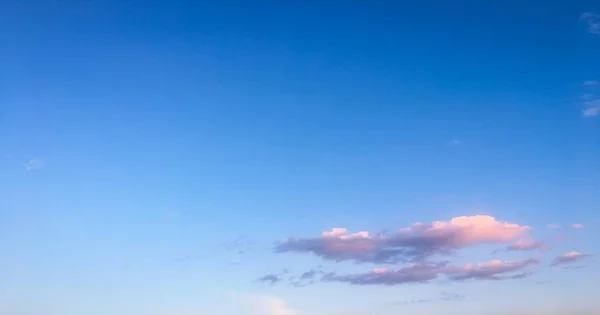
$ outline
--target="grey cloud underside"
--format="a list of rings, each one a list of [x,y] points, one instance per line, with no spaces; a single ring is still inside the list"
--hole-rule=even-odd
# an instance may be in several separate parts
[[[436,279],[441,274],[445,272],[445,264],[439,264],[437,265],[419,265],[402,268],[397,270],[383,273],[372,272],[360,274],[346,275],[338,275],[334,273],[330,273],[325,275],[322,280],[328,282],[344,282],[356,285],[393,285],[413,283],[421,283]]]
[[[319,270],[311,270],[302,274],[297,278],[290,278],[290,284],[294,286],[302,286],[316,282],[333,282],[346,283],[354,285],[382,285],[389,286],[414,283],[426,283],[444,276],[451,281],[482,280],[500,280],[519,279],[527,277],[534,273],[526,269],[540,262],[535,259],[528,259],[526,260],[511,262],[496,262],[473,266],[468,265],[463,267],[449,266],[448,262],[431,263],[417,264],[394,270],[378,269],[370,272],[354,274],[339,274],[335,272],[326,273]],[[269,278],[274,275],[268,275],[263,277],[265,281],[275,280],[275,278]],[[276,282],[279,282],[279,277]]]
[[[539,264],[539,260],[535,259],[528,259],[522,261],[512,262],[499,265],[491,265],[465,270],[454,270],[449,273],[449,278],[453,280],[466,280],[470,279],[489,280],[521,279],[529,276],[533,274],[532,272],[522,272],[510,275],[505,275],[505,274],[519,271],[529,266]]]
[[[566,256],[562,255],[557,257],[552,260],[551,266],[555,266],[566,265],[570,264],[577,263],[587,258],[591,257],[591,255],[583,254],[579,254],[581,255],[571,256]]]
[[[383,235],[374,238],[350,239],[343,240],[336,238],[291,239],[276,245],[275,253],[293,252],[302,253],[311,253],[324,259],[334,261],[353,261],[359,263],[384,263],[413,262],[422,261],[436,254],[445,255],[452,255],[459,247],[455,241],[461,231],[446,231],[437,235],[430,236],[412,235],[395,235],[391,236]],[[351,248],[346,251],[338,249],[341,247]]]

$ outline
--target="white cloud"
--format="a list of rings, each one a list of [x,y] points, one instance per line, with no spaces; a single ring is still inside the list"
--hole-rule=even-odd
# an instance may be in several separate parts
[[[582,111],[582,115],[586,117],[591,117],[598,116],[600,113],[600,106],[594,106],[596,107],[591,107],[587,108]]]
[[[587,29],[588,33],[598,35],[600,35],[600,15],[595,13],[589,12],[585,12],[587,13],[583,13],[580,17],[580,21],[582,21],[587,24]]]
[[[249,307],[253,315],[300,315],[300,312],[290,307],[285,300],[281,298],[276,296],[262,295],[249,295],[251,296],[246,296],[245,301]]]
[[[585,81],[581,84],[584,86],[594,86],[599,84],[598,80],[587,80],[589,81]]]
[[[589,100],[584,102],[586,108],[582,111],[582,115],[586,117],[591,117],[596,116],[600,114],[600,97],[599,99]]]
[[[36,158],[32,159],[29,160],[29,161],[25,163],[25,170],[30,171],[31,171],[42,168],[43,167],[45,163],[42,159]]]
[[[571,225],[571,228],[576,229],[583,229],[584,227],[584,225],[580,223],[575,223]]]

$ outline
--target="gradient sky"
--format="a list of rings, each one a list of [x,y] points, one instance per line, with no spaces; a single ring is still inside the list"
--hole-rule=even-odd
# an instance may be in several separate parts
[[[0,0],[0,315],[339,315],[396,314],[588,315],[600,313],[600,267],[594,255],[600,254],[600,97],[600,3],[596,1],[412,1],[274,0],[174,1],[170,0],[28,1]],[[391,252],[387,261],[376,258]]]

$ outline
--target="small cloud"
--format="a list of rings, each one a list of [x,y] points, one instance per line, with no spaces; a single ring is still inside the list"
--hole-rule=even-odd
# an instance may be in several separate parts
[[[555,266],[574,263],[578,262],[585,258],[591,256],[589,255],[580,253],[575,251],[571,251],[563,254],[553,259],[551,266]]]
[[[582,94],[580,98],[583,100],[591,100],[595,98],[595,95],[590,93],[586,93]]]
[[[533,273],[529,272],[521,272],[520,271],[530,266],[539,264],[539,260],[532,258],[524,260],[516,261],[508,261],[494,260],[476,265],[468,264],[461,268],[450,272],[450,279],[455,280],[466,280],[470,279],[481,280],[494,280],[517,279],[525,278]],[[510,275],[503,276],[508,273]],[[513,272],[520,272],[516,274]]]
[[[31,171],[39,169],[43,167],[45,163],[42,159],[34,158],[25,163],[25,170],[27,171]]]
[[[598,85],[599,81],[597,80],[587,80],[582,83],[583,86],[594,86]]]
[[[549,245],[544,242],[531,240],[527,239],[523,239],[514,243],[507,247],[506,251],[528,251],[537,250],[544,251],[549,249]]]
[[[259,282],[274,285],[283,281],[283,276],[288,273],[288,270],[284,270],[277,274],[273,273],[265,275],[256,280]]]
[[[234,240],[223,244],[224,247],[226,251],[234,253],[240,255],[246,253],[253,245],[254,247],[254,243],[244,236],[240,236]]]
[[[584,225],[580,223],[575,223],[571,225],[571,228],[574,229],[583,229],[584,227]]]
[[[296,287],[302,287],[311,284],[316,283],[314,282],[318,280],[318,276],[321,276],[326,273],[322,271],[321,266],[319,266],[319,267],[311,269],[307,271],[302,273],[301,275],[297,277],[293,277],[289,279],[291,285],[295,286]]]
[[[548,224],[545,226],[549,229],[559,229],[561,226],[558,224]]]
[[[279,297],[275,296],[253,295],[255,296],[248,296],[246,299],[247,304],[249,307],[252,315],[300,315],[299,311],[291,308],[285,300]]]
[[[461,144],[461,141],[457,139],[455,139],[451,140],[448,144],[448,145],[453,146],[455,146]]]
[[[586,24],[588,33],[598,35],[600,35],[600,15],[595,13],[590,12],[586,12],[581,15],[579,20],[585,23]]]
[[[273,285],[278,283],[282,281],[282,279],[280,275],[276,274],[268,274],[262,277],[257,280],[258,282],[267,283]]]
[[[179,257],[178,257],[173,260],[177,262],[181,262],[197,260],[204,258],[202,256],[192,255],[187,255]]]
[[[595,99],[593,100],[585,101],[584,104],[587,107],[582,111],[582,115],[585,117],[591,117],[596,116],[600,114],[600,99]]]
[[[392,304],[398,305],[419,304],[426,303],[430,303],[442,301],[457,301],[462,300],[466,297],[464,295],[454,294],[443,292],[442,292],[439,297],[435,297],[427,299],[407,300],[399,302],[394,303]]]

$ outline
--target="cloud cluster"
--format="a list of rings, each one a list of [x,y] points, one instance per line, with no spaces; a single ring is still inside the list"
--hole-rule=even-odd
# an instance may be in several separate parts
[[[390,232],[373,233],[365,231],[351,232],[344,228],[336,228],[323,232],[319,236],[306,238],[289,238],[277,244],[274,250],[278,253],[292,252],[310,254],[329,261],[338,262],[342,261],[384,265],[403,263],[403,267],[385,268],[379,267],[367,272],[346,274],[322,271],[320,267],[305,272],[299,276],[290,278],[289,283],[295,286],[301,286],[319,281],[324,282],[338,282],[356,285],[394,285],[430,282],[434,280],[464,281],[469,280],[503,280],[524,278],[532,274],[535,266],[540,264],[540,260],[533,258],[509,261],[503,260],[493,260],[481,263],[461,265],[453,265],[448,261],[439,261],[443,257],[452,256],[462,249],[485,244],[490,245],[505,244],[503,251],[545,251],[550,248],[549,242],[533,240],[528,234],[529,226],[508,222],[500,221],[491,216],[482,215],[456,217],[446,221],[436,221],[429,223],[414,223]],[[554,266],[576,262],[588,256],[575,252],[570,252],[557,257],[550,263]],[[279,275],[272,274],[262,277],[259,281],[273,284],[282,281]],[[574,229],[582,229],[584,224],[576,223],[569,226]],[[558,228],[558,225],[547,225],[548,228]]]
[[[453,218],[449,221],[437,221],[430,223],[415,223],[407,227],[399,229],[392,233],[383,233],[373,234],[364,231],[350,234],[345,228],[335,228],[330,231],[324,232],[318,237],[310,238],[290,238],[277,245],[275,251],[279,253],[288,252],[311,253],[327,260],[338,261],[350,261],[366,263],[389,263],[422,261],[434,255],[449,255],[462,248],[480,244],[506,243],[521,238],[531,227],[505,222],[501,222],[490,216],[481,215],[477,216],[465,216]]]

